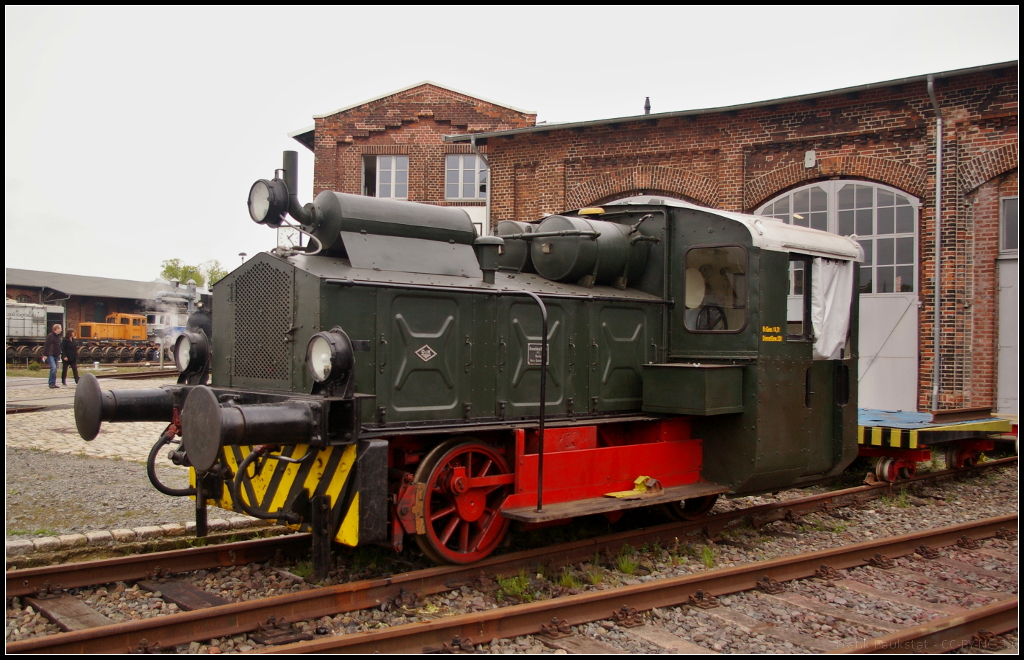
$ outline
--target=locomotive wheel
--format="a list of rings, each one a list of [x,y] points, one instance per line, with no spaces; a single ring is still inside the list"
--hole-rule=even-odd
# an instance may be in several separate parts
[[[913,478],[916,474],[916,463],[908,466],[899,467],[898,471],[898,475],[900,480],[905,480]]]
[[[497,449],[481,442],[452,439],[437,446],[425,457],[416,470],[414,481],[427,484],[424,505],[426,533],[415,537],[420,548],[427,557],[439,563],[468,564],[485,558],[499,546],[507,531],[511,520],[500,515],[500,508],[511,489],[511,484],[472,488],[467,488],[466,479],[502,475],[510,472],[505,460]]]
[[[144,348],[138,347],[133,349],[132,354],[132,360],[136,362],[140,362],[145,360],[146,354],[146,349]]]
[[[684,522],[696,520],[701,518],[710,512],[719,498],[718,494],[708,496],[688,499],[680,502],[674,502],[664,505],[664,510],[669,517],[674,520]]]
[[[131,362],[133,354],[133,349],[130,347],[121,347],[118,351],[118,360],[123,363]]]

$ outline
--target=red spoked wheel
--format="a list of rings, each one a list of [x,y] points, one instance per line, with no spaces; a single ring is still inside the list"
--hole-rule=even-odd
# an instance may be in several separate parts
[[[688,499],[680,502],[674,502],[664,505],[664,509],[666,513],[671,519],[683,522],[696,520],[702,518],[710,512],[719,498],[718,494],[708,496]]]
[[[426,556],[439,563],[468,564],[485,558],[497,548],[508,530],[510,520],[500,515],[500,507],[512,489],[511,483],[474,485],[473,480],[510,474],[511,470],[498,450],[482,442],[456,439],[444,442],[433,449],[419,465],[415,474],[415,482],[427,484],[423,507],[427,533],[415,535],[417,543]]]

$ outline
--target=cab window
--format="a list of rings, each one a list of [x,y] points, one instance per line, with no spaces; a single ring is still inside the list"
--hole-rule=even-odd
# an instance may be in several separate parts
[[[797,254],[790,254],[789,283],[789,296],[787,296],[787,341],[809,341],[813,339],[813,332],[811,322],[811,303],[812,287],[811,283],[812,263],[812,256]]]
[[[684,265],[684,284],[685,298],[684,321],[685,327],[692,332],[738,332],[746,325],[747,277],[747,252],[740,246],[693,247],[686,254]]]

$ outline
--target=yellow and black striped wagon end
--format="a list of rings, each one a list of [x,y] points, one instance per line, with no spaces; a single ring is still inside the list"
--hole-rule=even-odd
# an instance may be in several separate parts
[[[900,428],[884,426],[858,426],[858,446],[894,449],[919,449],[930,445],[968,439],[983,438],[993,434],[1007,433],[1010,429],[1010,422],[1002,419],[989,419],[959,423],[929,426],[918,428]]]
[[[310,502],[313,497],[326,495],[330,501],[333,537],[336,542],[350,546],[385,541],[387,537],[387,443],[383,440],[367,440],[353,444],[314,449],[313,454],[300,463],[288,463],[266,456],[259,458],[248,467],[246,476],[241,480],[240,495],[248,506],[265,513],[292,512],[301,516],[301,523],[288,526],[299,531],[311,532],[312,511]],[[233,476],[253,446],[227,446],[222,449],[221,460]],[[207,500],[209,506],[245,513],[232,499],[230,489],[225,482],[218,497],[212,497]],[[281,450],[280,455],[295,459],[303,458],[312,449],[307,445],[288,445]],[[190,469],[190,482],[195,485],[195,471]]]

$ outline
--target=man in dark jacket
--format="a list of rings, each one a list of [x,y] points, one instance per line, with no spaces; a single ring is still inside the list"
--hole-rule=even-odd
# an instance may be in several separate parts
[[[62,328],[60,324],[54,324],[52,328],[52,332],[47,335],[45,342],[43,356],[43,361],[48,364],[50,369],[49,378],[49,387],[53,389],[59,389],[56,383],[57,367],[60,357]]]

